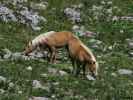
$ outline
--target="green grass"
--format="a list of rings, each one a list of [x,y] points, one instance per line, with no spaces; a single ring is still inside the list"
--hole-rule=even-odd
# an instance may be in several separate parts
[[[71,31],[72,24],[63,14],[62,9],[70,6],[73,4],[77,4],[81,2],[85,5],[80,11],[85,14],[82,16],[84,21],[78,25],[82,24],[90,30],[95,32],[99,32],[99,34],[93,38],[101,40],[104,43],[99,46],[99,49],[93,48],[91,43],[89,42],[90,38],[85,38],[81,37],[84,43],[92,49],[94,53],[97,57],[99,64],[99,75],[97,81],[91,81],[84,79],[80,76],[75,78],[70,72],[71,72],[70,68],[72,67],[70,60],[67,58],[65,60],[63,56],[67,54],[65,50],[62,50],[63,54],[61,55],[62,59],[58,64],[48,64],[44,58],[44,61],[38,60],[22,61],[24,60],[14,61],[8,60],[0,61],[0,76],[6,77],[8,81],[6,83],[0,82],[0,89],[4,89],[5,93],[0,95],[0,100],[28,100],[28,96],[44,96],[50,98],[54,100],[98,100],[114,100],[128,100],[133,99],[133,79],[132,75],[119,75],[118,70],[123,68],[133,70],[133,65],[132,58],[127,55],[129,50],[125,41],[126,38],[132,38],[133,36],[132,31],[133,25],[130,21],[107,22],[106,20],[102,21],[97,21],[93,20],[93,17],[89,9],[93,5],[100,5],[99,0],[48,0],[49,5],[46,11],[39,11],[41,15],[45,16],[48,21],[44,25],[42,22],[42,30],[38,32],[34,32],[31,28],[21,24],[17,23],[11,23],[13,22],[8,23],[0,22],[0,49],[7,48],[14,52],[22,51],[27,41],[43,32],[51,31],[49,30],[60,31],[64,30]],[[117,6],[123,11],[120,13],[117,15],[130,15],[133,10],[133,2],[130,0],[113,0],[113,6]],[[43,85],[48,87],[50,90],[44,89],[33,89],[31,85],[32,80],[39,80]],[[58,75],[53,75],[48,72],[48,68],[54,68],[68,72],[68,75],[64,76]],[[113,45],[116,43],[118,44],[111,50],[102,51],[103,49]],[[13,82],[15,84],[13,87],[9,87],[9,82]],[[31,71],[27,70],[28,65],[34,69]],[[48,75],[45,78],[40,75],[44,73]],[[53,12],[52,8],[58,8]],[[120,29],[124,31],[124,33],[120,33]],[[37,0],[32,0],[35,2],[40,2]],[[51,97],[55,94],[55,98]],[[22,91],[22,94],[17,92]],[[113,75],[115,72],[116,76]],[[55,83],[60,83],[56,85]],[[91,18],[92,20],[88,19]]]

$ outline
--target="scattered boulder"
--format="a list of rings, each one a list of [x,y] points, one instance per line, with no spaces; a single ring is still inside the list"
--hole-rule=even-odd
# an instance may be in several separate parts
[[[86,30],[84,26],[73,25],[75,26],[72,27],[73,33],[74,31],[76,35],[79,36],[83,36],[92,37],[96,35],[96,33]]]
[[[14,53],[9,50],[10,49],[4,48],[6,49],[2,49],[0,53],[0,59],[5,59],[18,60],[26,60],[37,59],[41,58],[39,59],[47,57],[47,52],[44,51],[44,52],[35,51],[29,54],[29,56],[23,55],[23,53],[21,52],[16,52]]]
[[[38,13],[33,11],[34,10],[30,10],[26,7],[22,7],[24,8],[19,12],[21,16],[19,17],[21,17],[20,20],[21,18],[20,22],[25,24],[29,24],[32,28],[32,29],[36,31],[40,30],[42,29],[38,26],[39,22],[42,22],[40,21],[44,22],[48,21],[42,16],[38,16],[40,15]]]
[[[72,23],[74,23],[78,22],[78,23],[82,21],[81,19],[81,15],[79,10],[77,10],[74,8],[65,8],[64,10],[64,14],[69,18],[70,21],[71,19]]]
[[[26,26],[31,26],[31,28],[35,31],[41,30],[41,27],[38,26],[40,22],[44,22],[44,24],[47,20],[42,16],[38,14],[40,13],[33,11],[33,9],[31,9],[29,10],[27,6],[25,6],[22,4],[20,3],[26,2],[28,1],[22,0],[14,0],[11,2],[9,1],[4,3],[7,4],[7,6],[5,5],[0,4],[0,20],[4,21],[5,22],[10,22],[8,21],[13,22],[18,22],[24,24],[28,25]],[[44,6],[41,2],[40,4],[36,4],[35,3],[34,8],[39,8],[37,7],[44,8],[46,8],[46,6],[44,7]],[[13,4],[16,9],[14,10],[13,10],[9,8],[8,8],[8,4],[6,3]]]
[[[0,4],[0,20],[5,21],[3,22],[7,22],[11,21],[16,22],[17,20],[16,16],[14,14],[13,10],[10,9]]]

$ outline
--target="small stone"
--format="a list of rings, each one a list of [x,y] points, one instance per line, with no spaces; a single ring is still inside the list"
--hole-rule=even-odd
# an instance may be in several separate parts
[[[68,75],[67,72],[60,70],[59,73],[61,76]]]
[[[53,68],[48,68],[48,72],[54,75],[56,75],[58,71],[57,69]]]
[[[88,75],[86,76],[88,80],[97,80],[95,78],[90,75]]]
[[[36,80],[33,80],[33,85],[32,83],[33,87],[33,88],[38,89],[39,88],[43,88],[42,83],[41,85],[40,81]]]

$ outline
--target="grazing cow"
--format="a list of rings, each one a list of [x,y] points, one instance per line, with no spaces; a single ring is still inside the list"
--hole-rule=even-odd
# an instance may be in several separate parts
[[[73,72],[76,76],[77,75],[80,73],[80,66],[83,70],[83,74],[85,77],[87,71],[87,73],[90,72],[91,72],[91,75],[96,78],[98,66],[98,64],[95,57],[89,48],[82,43],[78,38],[79,37],[74,36],[69,40],[68,45],[68,47],[69,55],[71,59],[73,67]]]
[[[46,33],[45,33],[38,36],[34,39],[29,42],[24,51],[24,54],[28,55],[30,53],[34,50],[38,48],[38,47],[42,49],[48,49],[50,54],[50,62],[53,63],[55,62],[56,58],[56,49],[59,48],[63,47],[67,45],[69,40],[72,36],[72,33],[70,32],[64,32],[66,31],[58,32],[51,31]]]

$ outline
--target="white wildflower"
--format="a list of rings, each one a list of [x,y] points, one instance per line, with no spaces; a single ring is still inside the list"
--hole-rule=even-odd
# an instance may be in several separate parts
[[[10,82],[9,85],[10,88],[14,87],[14,83],[12,82]]]
[[[107,8],[107,13],[112,14],[112,8],[108,9]]]
[[[32,67],[30,66],[28,66],[27,69],[28,71],[32,71]]]
[[[109,46],[108,49],[111,50],[113,49],[113,46]]]
[[[74,25],[72,28],[73,31],[76,32],[80,30],[80,27],[78,25]]]
[[[0,94],[6,93],[5,92],[5,90],[1,89],[0,90]]]
[[[112,3],[112,1],[108,1],[107,4],[111,5]]]
[[[120,33],[124,33],[124,30],[120,30]]]
[[[55,98],[56,96],[54,94],[50,97]]]
[[[111,73],[112,76],[116,77],[118,75],[115,73]]]
[[[39,74],[43,77],[47,77],[49,75],[45,73],[42,74]]]
[[[101,1],[101,4],[105,4],[105,1]]]
[[[18,94],[22,94],[23,92],[22,91],[18,91]]]

